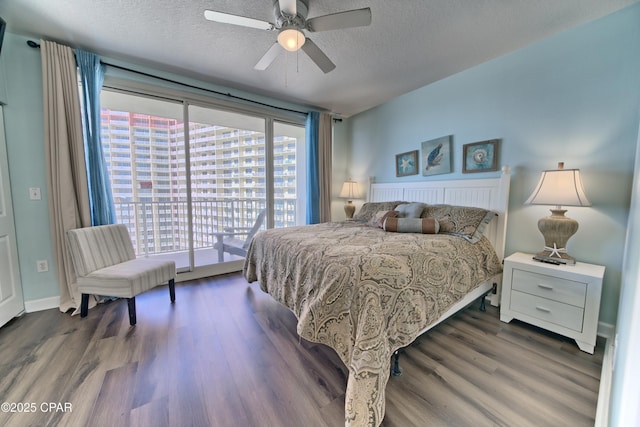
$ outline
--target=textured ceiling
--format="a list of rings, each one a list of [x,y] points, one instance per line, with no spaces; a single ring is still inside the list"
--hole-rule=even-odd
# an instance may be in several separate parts
[[[273,22],[272,0],[1,0],[0,14],[8,24],[8,31],[30,37],[53,40],[109,57],[172,72],[206,81],[323,109],[347,116],[366,110],[400,95],[557,33],[613,12],[638,1],[636,0],[309,0],[309,18],[357,8],[370,7],[373,15],[371,26],[308,34],[336,65],[336,69],[325,75],[302,53],[281,54],[266,71],[257,71],[252,68],[275,41],[276,33],[206,21],[202,13],[207,9],[247,16]]]

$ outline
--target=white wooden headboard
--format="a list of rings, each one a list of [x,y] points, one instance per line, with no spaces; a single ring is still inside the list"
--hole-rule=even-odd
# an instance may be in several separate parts
[[[429,204],[446,204],[462,206],[478,207],[491,210],[497,213],[498,217],[490,222],[484,233],[492,243],[500,260],[504,258],[510,182],[510,166],[503,166],[501,177],[496,178],[462,179],[458,180],[382,183],[370,182],[368,200],[373,202],[402,200],[412,202],[421,202]]]

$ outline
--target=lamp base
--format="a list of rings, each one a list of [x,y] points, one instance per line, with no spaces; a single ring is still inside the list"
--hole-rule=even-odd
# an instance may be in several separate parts
[[[538,221],[538,227],[544,238],[545,244],[544,250],[536,254],[534,258],[540,261],[558,264],[575,265],[575,259],[567,253],[566,246],[568,240],[578,230],[578,222],[565,216],[566,210],[560,209],[551,209],[552,215],[548,217],[542,218]]]
[[[352,204],[352,201],[348,201],[347,204],[344,205],[344,209],[347,221],[348,220],[352,220],[353,216],[355,212],[355,205]]]

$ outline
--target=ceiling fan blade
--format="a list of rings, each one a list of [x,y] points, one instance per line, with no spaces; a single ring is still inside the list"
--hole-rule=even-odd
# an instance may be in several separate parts
[[[274,25],[268,22],[246,17],[242,16],[219,12],[209,10],[205,10],[204,15],[206,19],[215,22],[235,25],[265,30],[271,30],[276,29]]]
[[[317,17],[307,20],[307,27],[309,31],[316,32],[348,28],[370,25],[372,17],[370,8],[362,8],[364,9],[359,9],[336,13]]]
[[[310,58],[325,74],[331,71],[336,67],[333,63],[322,51],[317,45],[308,38],[307,37],[305,44],[301,48]]]
[[[278,42],[275,42],[263,56],[254,67],[254,69],[259,70],[265,70],[275,59],[279,54],[282,49]]]
[[[297,12],[296,0],[279,0],[279,7],[281,12],[289,16],[294,17],[296,16]]]

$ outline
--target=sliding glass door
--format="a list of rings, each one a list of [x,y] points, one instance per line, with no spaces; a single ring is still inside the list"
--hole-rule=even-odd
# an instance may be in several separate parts
[[[293,226],[303,223],[305,203],[300,196],[305,189],[304,152],[304,127],[300,124],[279,121],[267,116],[229,110],[204,104],[196,105],[184,100],[174,100],[104,89],[101,95],[102,119],[102,141],[113,192],[117,221],[128,226],[138,256],[164,257],[175,260],[179,271],[192,271],[196,268],[242,260],[242,242],[258,219],[263,219],[258,228]],[[238,251],[224,249],[222,242],[241,247]]]
[[[174,259],[179,270],[189,268],[188,251],[188,223],[186,189],[179,177],[185,175],[184,166],[175,162],[176,154],[184,145],[183,107],[181,103],[103,90],[101,96],[101,135],[104,154],[110,177],[117,222],[127,224],[137,256],[162,256]]]
[[[217,263],[241,259],[243,243],[259,217],[265,218],[259,214],[267,209],[267,175],[265,127],[266,119],[207,107],[190,105],[188,110],[189,116],[189,160],[186,164],[190,176],[191,211],[193,226],[193,245],[197,255],[209,253],[208,248],[215,248]],[[195,256],[195,267],[210,264],[211,260],[201,256]],[[266,220],[257,226],[265,229]],[[224,243],[230,245],[229,251],[225,251]]]
[[[302,195],[306,194],[306,155],[305,132],[304,126],[296,125],[275,121],[273,125],[274,143],[273,156],[274,198],[273,227],[279,228],[305,224],[305,218],[306,200]]]

